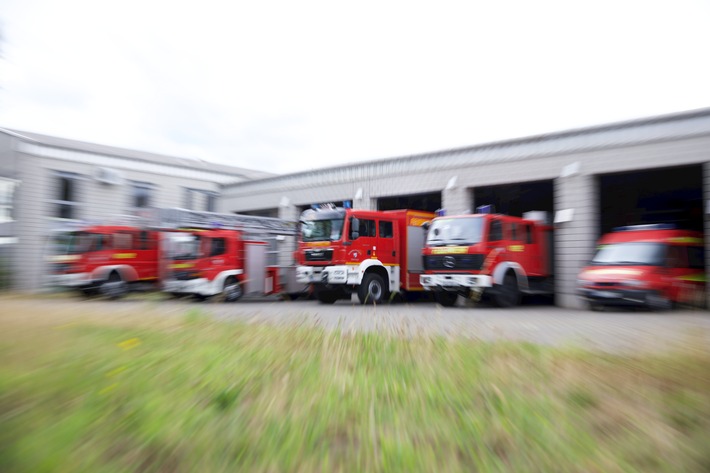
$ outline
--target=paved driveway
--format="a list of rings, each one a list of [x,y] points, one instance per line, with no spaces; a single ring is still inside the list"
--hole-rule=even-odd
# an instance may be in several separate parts
[[[710,349],[710,311],[680,311],[661,313],[618,311],[601,313],[539,305],[502,309],[481,306],[444,308],[434,303],[420,303],[366,306],[347,301],[339,301],[333,305],[322,305],[315,301],[245,300],[230,304],[212,302],[198,303],[187,300],[160,300],[153,295],[146,298],[136,297],[118,301],[93,300],[89,301],[60,297],[20,298],[4,298],[0,301],[1,313],[71,316],[78,313],[97,314],[108,317],[139,313],[147,317],[182,316],[194,311],[226,321],[233,320],[291,326],[295,325],[320,327],[352,332],[377,330],[405,337],[420,335],[460,336],[484,340],[523,340],[535,343],[560,346],[574,345],[611,351],[629,351],[666,349],[675,345],[690,345],[699,349]]]

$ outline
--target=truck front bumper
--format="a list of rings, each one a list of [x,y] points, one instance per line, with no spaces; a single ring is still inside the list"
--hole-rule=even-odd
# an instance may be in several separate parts
[[[196,278],[198,279],[184,280],[177,280],[173,279],[165,281],[163,285],[163,291],[176,294],[197,294],[205,296],[210,296],[216,294],[212,283],[205,278]]]
[[[450,291],[483,289],[492,287],[492,277],[488,275],[456,274],[425,274],[420,276],[420,283],[425,290],[433,291],[434,290],[445,290]]]
[[[91,273],[70,273],[68,274],[55,274],[50,276],[48,281],[50,285],[54,286],[76,288],[92,286],[94,282],[91,277]]]
[[[336,266],[319,267],[307,266],[299,266],[296,271],[296,278],[299,283],[331,284],[335,285],[340,284],[349,284],[356,285],[360,283],[359,267],[354,265],[338,265]]]
[[[620,289],[616,288],[612,290],[603,290],[580,288],[578,291],[579,296],[584,300],[591,303],[595,303],[604,305],[631,306],[643,306],[648,304],[648,297],[655,292],[647,289]]]

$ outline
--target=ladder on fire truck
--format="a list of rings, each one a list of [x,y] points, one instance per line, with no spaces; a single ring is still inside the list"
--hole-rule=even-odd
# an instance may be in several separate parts
[[[237,214],[228,214],[204,211],[199,211],[176,208],[158,208],[152,210],[148,217],[152,226],[160,228],[171,229],[197,228],[208,229],[225,229],[240,230],[249,235],[265,238],[272,238],[276,236],[295,236],[297,232],[297,226],[295,221],[289,221],[273,217],[267,217]]]

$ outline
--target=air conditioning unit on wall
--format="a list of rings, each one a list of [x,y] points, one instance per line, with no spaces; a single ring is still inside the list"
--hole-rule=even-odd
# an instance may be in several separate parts
[[[97,167],[94,174],[95,179],[102,184],[114,186],[123,184],[124,180],[123,174],[119,171],[114,169],[103,167]]]

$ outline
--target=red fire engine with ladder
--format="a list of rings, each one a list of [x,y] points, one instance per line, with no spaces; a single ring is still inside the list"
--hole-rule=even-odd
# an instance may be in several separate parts
[[[407,291],[422,291],[418,276],[423,272],[421,254],[425,233],[422,225],[435,217],[433,213],[409,210],[373,211],[331,207],[305,210],[301,217],[301,230],[297,260],[297,282],[312,284],[317,299],[322,303],[330,304],[339,299],[349,298],[353,292],[357,293],[360,302],[376,304],[388,301],[391,295]]]
[[[225,214],[171,208],[167,209],[152,209],[143,214],[140,225],[109,226],[105,225],[87,227],[67,235],[68,240],[63,253],[52,258],[55,265],[53,282],[57,285],[76,288],[87,295],[100,294],[113,298],[121,297],[130,289],[159,288],[175,296],[192,295],[199,299],[220,295],[224,301],[235,301],[245,294],[274,294],[282,292],[299,293],[293,266],[277,264],[281,253],[291,254],[284,246],[286,238],[296,236],[296,223],[275,218],[233,214]]]
[[[554,293],[552,246],[552,227],[546,223],[547,212],[525,212],[523,218],[505,215],[486,213],[437,217],[430,224],[427,232],[426,245],[423,251],[425,272],[419,279],[425,290],[434,292],[437,301],[444,306],[453,306],[459,295],[478,301],[484,293],[490,294],[494,303],[502,307],[519,305],[522,294],[539,294],[550,295]]]

